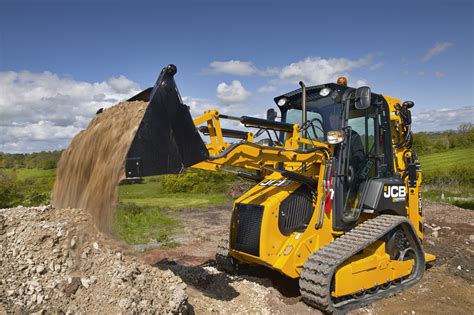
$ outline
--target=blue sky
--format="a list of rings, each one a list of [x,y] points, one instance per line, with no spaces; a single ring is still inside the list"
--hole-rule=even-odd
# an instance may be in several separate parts
[[[462,122],[473,122],[474,117],[473,5],[470,1],[378,1],[148,1],[0,1],[0,151],[30,151],[65,147],[73,134],[85,126],[97,107],[113,105],[108,101],[122,99],[142,88],[152,85],[162,66],[172,62],[178,66],[177,82],[181,92],[196,114],[212,106],[224,112],[261,115],[273,104],[272,97],[296,88],[300,78],[311,84],[323,83],[341,74],[349,76],[349,85],[368,85],[376,92],[415,102],[415,130],[437,130],[455,128]],[[16,100],[13,91],[22,95]]]

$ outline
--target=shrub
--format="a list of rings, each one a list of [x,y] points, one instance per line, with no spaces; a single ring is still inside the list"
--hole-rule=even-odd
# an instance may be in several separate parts
[[[50,198],[49,193],[43,192],[41,192],[33,188],[29,188],[24,197],[22,202],[24,206],[36,206],[45,205],[49,203],[50,202]]]
[[[237,177],[233,174],[220,171],[216,172],[212,172],[190,169],[181,174],[175,175],[166,175],[162,177],[163,192],[168,193],[190,192],[199,193],[222,192],[226,191],[230,183],[232,183]]]
[[[16,175],[14,172],[0,169],[0,208],[4,208],[13,206],[15,201],[18,197],[18,193],[16,183]]]

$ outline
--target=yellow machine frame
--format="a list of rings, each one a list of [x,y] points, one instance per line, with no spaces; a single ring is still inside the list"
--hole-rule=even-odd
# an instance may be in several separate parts
[[[317,197],[314,201],[313,205],[316,211],[308,225],[315,228],[307,228],[303,233],[295,232],[288,236],[282,235],[279,230],[274,228],[278,225],[278,214],[276,210],[280,202],[290,195],[300,184],[294,182],[283,189],[277,186],[255,186],[234,202],[237,203],[259,204],[272,213],[267,213],[262,224],[261,235],[265,235],[267,241],[261,243],[260,248],[261,256],[257,257],[231,249],[230,254],[242,262],[266,265],[292,278],[298,278],[305,262],[310,255],[342,234],[332,228],[332,212],[326,213],[323,209],[326,196],[326,190],[322,179],[333,148],[325,143],[315,141],[301,137],[300,127],[297,123],[293,127],[293,132],[288,132],[284,147],[261,147],[253,146],[254,136],[253,132],[247,132],[247,140],[227,154],[220,156],[231,144],[225,141],[222,132],[218,111],[210,110],[194,120],[195,125],[207,124],[209,135],[210,143],[206,145],[211,155],[209,160],[196,164],[192,168],[215,171],[226,165],[260,171],[265,176],[265,180],[281,181],[286,178],[279,173],[266,168],[281,163],[285,163],[285,169],[306,170],[302,173],[317,180]],[[386,255],[381,255],[381,245],[375,249],[368,251],[370,255],[361,260],[352,259],[348,264],[341,268],[341,275],[347,273],[351,266],[353,274],[365,275],[360,277],[358,287],[362,283],[367,282],[367,287],[373,286],[374,281],[369,272],[376,265],[380,267],[388,265]],[[419,172],[416,187],[408,189],[408,198],[407,209],[408,217],[415,227],[422,225],[423,221],[420,205],[422,176]],[[398,126],[402,123],[394,105],[400,103],[399,99],[383,96],[389,105],[393,139],[403,132]],[[406,168],[406,158],[412,153],[397,149],[394,145],[394,158],[398,172]],[[391,263],[390,267],[393,271],[394,277],[411,272],[407,267],[408,263]],[[325,148],[324,153],[307,153],[297,152],[298,147],[304,144]],[[343,295],[351,291],[349,284],[338,287],[335,296]],[[360,221],[362,222],[371,216],[362,215]],[[416,230],[419,238],[423,238],[422,231]],[[434,256],[427,254],[427,260],[433,260]]]

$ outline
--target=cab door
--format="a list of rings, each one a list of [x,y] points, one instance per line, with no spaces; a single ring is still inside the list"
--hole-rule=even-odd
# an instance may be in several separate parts
[[[381,118],[377,107],[372,106],[364,110],[358,110],[353,107],[349,107],[345,133],[346,139],[339,149],[336,166],[335,183],[335,197],[333,206],[335,211],[334,222],[334,228],[338,230],[348,230],[356,223],[362,210],[359,203],[363,184],[370,178],[377,177],[379,174],[378,170],[384,162],[380,159],[382,155],[380,150],[384,141],[381,132]]]

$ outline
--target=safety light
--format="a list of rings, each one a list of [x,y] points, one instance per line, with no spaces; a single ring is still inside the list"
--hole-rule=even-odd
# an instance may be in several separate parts
[[[329,94],[331,91],[332,90],[328,88],[325,88],[321,89],[319,94],[324,97],[328,95],[329,95]]]
[[[280,98],[277,103],[279,107],[280,106],[283,106],[287,103],[288,99],[284,97],[282,98]]]
[[[348,82],[347,78],[342,76],[343,77],[339,77],[337,80],[337,84],[345,86],[347,86]]]
[[[344,132],[340,130],[337,131],[328,131],[327,134],[327,140],[329,144],[338,144],[344,141]]]

